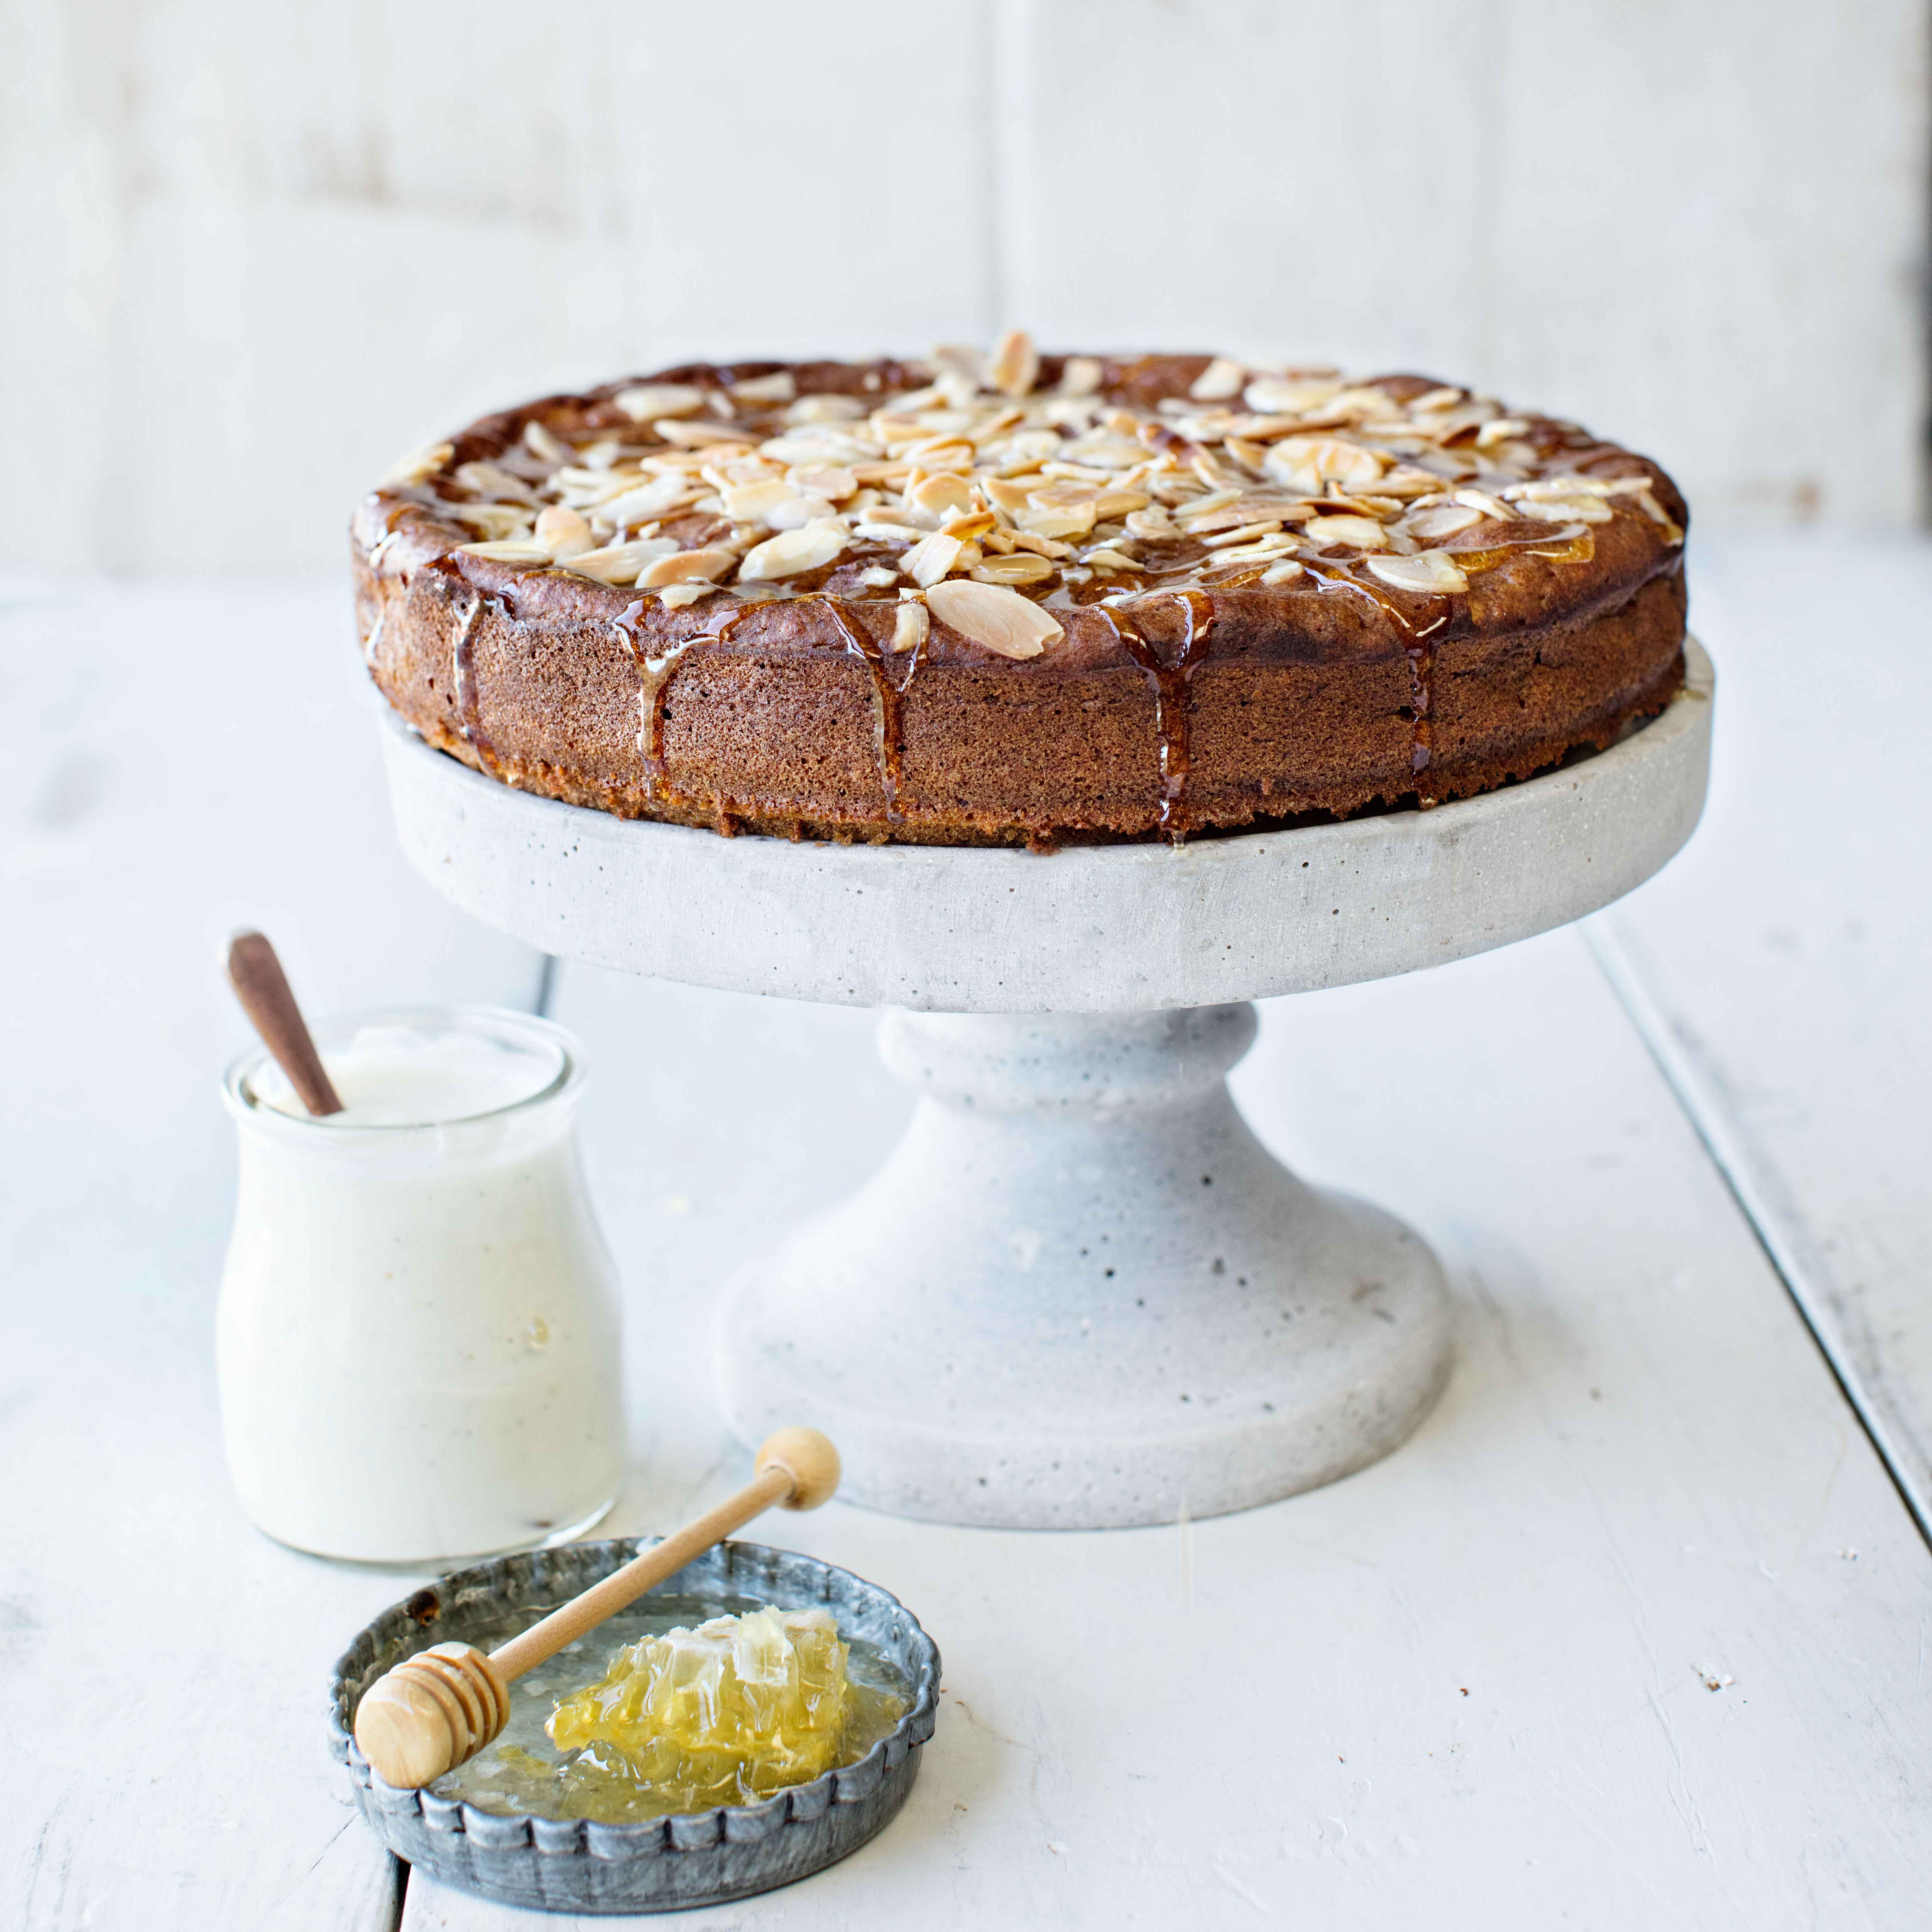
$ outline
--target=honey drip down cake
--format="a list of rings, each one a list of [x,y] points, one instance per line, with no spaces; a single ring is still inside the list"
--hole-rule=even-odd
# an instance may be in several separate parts
[[[1042,356],[1016,333],[990,353],[941,349],[923,361],[692,364],[506,410],[409,459],[359,507],[352,527],[359,631],[370,671],[396,710],[429,741],[502,782],[622,815],[784,836],[950,844],[1170,838],[1382,807],[1431,806],[1528,776],[1662,708],[1683,677],[1684,502],[1660,467],[1574,426],[1416,375],[1352,380],[1330,370],[1251,365],[1208,355]]]

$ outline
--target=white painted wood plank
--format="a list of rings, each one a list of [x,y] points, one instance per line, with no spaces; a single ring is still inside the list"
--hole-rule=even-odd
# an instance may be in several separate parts
[[[584,0],[561,16],[500,0],[289,4],[263,12],[225,0],[167,0],[106,35],[84,10],[27,9],[27,44],[0,74],[0,196],[14,247],[41,269],[0,288],[0,353],[49,377],[10,387],[15,436],[41,460],[0,469],[0,561],[113,572],[249,571],[337,565],[352,504],[403,450],[518,399],[688,356],[912,348],[985,328],[986,225],[978,214],[986,63],[971,32],[944,14],[856,0],[837,14],[760,0],[716,10]]]
[[[1932,1273],[1932,1138],[1923,1099],[1932,1082],[1932,916],[1924,801],[1925,719],[1932,716],[1932,544],[1808,540],[1707,545],[1695,567],[1694,617],[1718,660],[1721,690],[1712,790],[1704,825],[1682,859],[1598,925],[1598,947],[1867,1412],[1927,1524],[1932,1525],[1932,1330],[1924,1318]]]
[[[1448,8],[1285,0],[1237,5],[1174,0],[1009,0],[1002,10],[1004,290],[1010,308],[1053,341],[1217,346],[1432,372],[1574,416],[1665,461],[1706,521],[1808,517],[1898,529],[1919,518],[1923,321],[1916,266],[1924,249],[1928,20],[1912,0],[1832,8],[1723,0],[1709,5],[1480,0]]]
[[[1932,1731],[1922,1668],[1932,1562],[1776,1280],[1581,943],[1570,932],[1412,980],[1275,1003],[1238,1090],[1264,1136],[1316,1177],[1357,1185],[1417,1222],[1449,1261],[1462,1300],[1460,1364],[1442,1408],[1394,1459],[1331,1489],[1243,1516],[1165,1530],[1067,1536],[950,1531],[832,1507],[783,1526],[782,1538],[885,1582],[928,1623],[947,1660],[942,1722],[906,1814],[845,1865],[785,1892],[691,1918],[695,1927],[1242,1925],[1276,1918],[1330,1928],[1912,1927],[1932,1910],[1922,1762]],[[598,1067],[586,1118],[595,1186],[628,1278],[634,1402],[653,1467],[626,1504],[626,1521],[658,1525],[734,1479],[701,1377],[711,1289],[751,1247],[863,1171],[890,1136],[902,1106],[862,1060],[856,1020],[567,972],[561,1014],[586,1035]],[[410,1932],[505,1932],[536,1924],[416,1876],[405,1906]]]
[[[317,1009],[397,998],[518,998],[535,986],[534,958],[447,911],[395,853],[338,589],[22,596],[0,606],[0,872],[6,904],[0,982],[7,1103],[0,1111],[0,1457],[8,1502],[0,1550],[0,1920],[44,1932],[248,1932],[257,1926],[371,1932],[393,1923],[397,1886],[386,1858],[352,1817],[345,1784],[325,1757],[322,1693],[329,1665],[360,1624],[406,1588],[400,1580],[301,1558],[255,1534],[233,1501],[220,1454],[213,1390],[212,1313],[232,1190],[232,1142],[215,1082],[246,1032],[219,977],[220,941],[243,919],[267,923]]]

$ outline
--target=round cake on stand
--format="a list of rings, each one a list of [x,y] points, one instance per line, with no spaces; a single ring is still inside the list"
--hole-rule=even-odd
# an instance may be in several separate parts
[[[480,776],[389,719],[386,762],[403,846],[424,877],[465,910],[554,955],[709,987],[882,1009],[880,1054],[921,1097],[905,1137],[860,1192],[747,1264],[725,1289],[716,1332],[718,1388],[731,1426],[748,1443],[790,1422],[824,1429],[846,1452],[850,1499],[902,1514],[968,1525],[1070,1528],[1142,1524],[1240,1509],[1334,1480],[1386,1454],[1427,1413],[1448,1372],[1449,1306],[1440,1265],[1416,1234],[1373,1205],[1304,1184],[1266,1152],[1234,1108],[1224,1078],[1256,1036],[1254,999],[1396,975],[1469,956],[1567,923],[1617,898],[1663,866],[1694,828],[1707,784],[1713,671],[1692,642],[1684,688],[1660,716],[1610,747],[1525,782],[1442,807],[1185,843],[1086,846],[1043,855],[1003,848],[799,843],[627,820],[521,792]]]

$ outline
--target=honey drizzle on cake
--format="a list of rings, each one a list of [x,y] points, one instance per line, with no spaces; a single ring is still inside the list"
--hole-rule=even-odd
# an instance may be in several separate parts
[[[848,655],[861,661],[868,671],[873,715],[874,758],[889,824],[904,822],[898,801],[903,782],[902,704],[922,650],[916,646],[908,654],[904,678],[895,686],[882,651],[865,626],[854,624],[836,600],[820,596],[814,598],[831,616]]]
[[[639,728],[637,745],[643,772],[646,802],[697,809],[700,801],[674,787],[669,779],[663,744],[666,693],[673,674],[692,645],[722,640],[758,607],[747,604],[733,611],[715,631],[696,632],[672,642],[659,657],[647,656],[640,632],[647,613],[661,598],[634,599],[610,623],[626,646],[638,680]],[[720,797],[710,801],[720,831],[728,836],[733,832],[729,804]]]
[[[480,767],[491,778],[514,784],[516,778],[506,770],[482,722],[475,658],[476,634],[486,604],[495,602],[472,589],[466,610],[458,619],[452,647],[453,692],[460,736],[476,753]],[[466,582],[445,563],[435,566],[441,574]]]
[[[1181,606],[1186,627],[1179,652],[1172,664],[1163,663],[1154,645],[1112,608],[1097,606],[1122,647],[1142,670],[1153,692],[1159,791],[1156,824],[1161,835],[1174,844],[1180,844],[1192,826],[1185,809],[1185,793],[1190,765],[1190,688],[1193,672],[1205,655],[1207,635],[1214,615],[1208,596],[1196,590],[1180,590],[1162,594]]]

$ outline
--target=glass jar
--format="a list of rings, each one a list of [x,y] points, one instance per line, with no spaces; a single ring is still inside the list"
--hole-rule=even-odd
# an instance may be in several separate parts
[[[528,1016],[484,1009],[400,1010],[346,1016],[317,1028],[316,1041],[346,1106],[337,1117],[308,1116],[264,1051],[245,1054],[227,1071],[222,1096],[239,1130],[239,1193],[217,1314],[218,1378],[227,1462],[244,1507],[259,1527],[284,1544],[326,1556],[415,1567],[569,1540],[590,1528],[615,1500],[626,1462],[616,1271],[587,1199],[574,1126],[585,1077],[577,1043],[560,1028]]]

